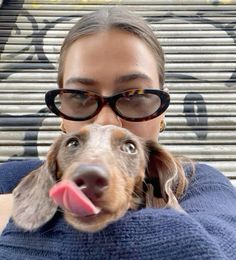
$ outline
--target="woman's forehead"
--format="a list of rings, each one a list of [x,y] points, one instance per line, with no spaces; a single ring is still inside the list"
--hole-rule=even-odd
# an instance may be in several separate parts
[[[157,65],[153,53],[144,41],[129,33],[119,30],[109,30],[111,31],[100,32],[77,40],[68,48],[64,63],[64,83],[73,77],[74,78],[80,77],[85,78],[93,78],[93,80],[100,79],[110,79],[113,81],[122,76],[133,74],[141,74],[145,75],[153,81],[158,81]]]

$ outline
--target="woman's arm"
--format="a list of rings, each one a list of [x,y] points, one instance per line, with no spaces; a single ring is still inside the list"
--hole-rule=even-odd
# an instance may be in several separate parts
[[[3,232],[0,241],[0,256],[4,257],[25,259],[30,256],[48,256],[49,259],[57,259],[56,257],[76,259],[95,259],[99,258],[110,259],[133,259],[137,260],[146,259],[218,259],[235,259],[236,245],[236,191],[227,178],[216,170],[206,165],[197,164],[195,175],[190,182],[189,188],[181,201],[182,207],[186,210],[187,214],[181,213],[172,209],[144,209],[133,212],[129,211],[122,219],[110,225],[105,229],[100,232],[94,233],[86,233],[77,231],[65,223],[60,213],[56,214],[52,220],[41,228],[34,232],[24,232],[16,227],[11,221]],[[24,248],[21,253],[19,257],[19,248]]]
[[[13,200],[12,194],[1,194],[0,197],[0,234],[5,227],[8,222],[12,212],[12,208]]]
[[[219,248],[219,252],[227,259],[236,259],[235,251],[236,253],[236,189],[225,176],[215,169],[205,164],[196,164],[196,174],[190,182],[188,190],[180,203],[183,208],[187,211],[189,217],[193,222],[197,222],[201,230],[205,232],[207,236],[211,239],[215,246]]]
[[[23,177],[33,170],[39,167],[42,163],[42,161],[38,160],[27,160],[23,161],[11,161],[4,163],[0,165],[0,194],[7,193],[11,193],[12,191]]]
[[[28,160],[24,161],[10,161],[6,163],[1,164],[0,167],[0,233],[1,233],[8,221],[11,215],[13,198],[12,197],[11,192],[17,184],[21,179],[23,177],[33,170],[34,169],[40,166],[42,162],[38,160]]]

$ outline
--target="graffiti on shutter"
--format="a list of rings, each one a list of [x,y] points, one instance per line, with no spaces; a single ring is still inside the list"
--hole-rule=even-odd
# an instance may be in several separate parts
[[[207,162],[220,170],[231,179],[236,179],[236,46],[235,42],[236,32],[236,1],[196,0],[191,1],[185,0],[180,1],[176,0],[118,1],[76,1],[70,0],[66,1],[46,0],[37,1],[29,0],[12,0],[4,2],[0,10],[0,142],[0,163],[10,159],[40,158],[44,159],[49,146],[54,138],[59,134],[60,119],[49,113],[44,103],[44,95],[47,90],[56,88],[57,61],[61,44],[66,33],[81,16],[104,5],[120,4],[129,8],[141,15],[151,24],[164,49],[166,57],[166,87],[170,89],[171,99],[171,105],[166,115],[167,127],[160,137],[160,142],[176,154],[182,154],[199,161]]]

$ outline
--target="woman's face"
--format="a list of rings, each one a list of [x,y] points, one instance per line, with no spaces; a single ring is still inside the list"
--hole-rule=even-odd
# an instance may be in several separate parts
[[[151,50],[141,39],[127,32],[121,30],[113,29],[77,39],[70,47],[67,52],[64,63],[63,84],[63,88],[86,90],[91,90],[103,96],[110,96],[124,90],[135,88],[159,88],[159,79],[157,71],[157,65],[153,54]],[[156,140],[158,136],[160,128],[160,123],[164,116],[163,114],[160,116],[151,120],[142,122],[130,122],[122,119],[117,116],[108,105],[102,108],[98,115],[91,119],[86,121],[71,121],[63,119],[63,124],[66,132],[73,132],[77,131],[83,126],[94,123],[104,125],[110,124],[120,126],[129,130],[135,134],[146,139]]]

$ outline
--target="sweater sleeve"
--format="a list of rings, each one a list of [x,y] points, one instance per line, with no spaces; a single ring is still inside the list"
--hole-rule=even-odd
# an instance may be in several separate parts
[[[4,163],[0,165],[0,194],[5,193],[10,193],[22,178],[30,172],[35,169],[39,167],[42,163],[42,161],[38,160],[27,160],[23,161],[11,161]]]
[[[180,202],[181,206],[185,209],[188,214],[186,217],[191,221],[193,225],[196,223],[202,231],[212,242],[219,249],[219,253],[226,259],[236,259],[236,189],[224,175],[217,170],[205,164],[196,164],[196,171],[194,176],[190,182],[189,187],[185,195]]]
[[[59,211],[50,222],[33,232],[24,232],[17,228],[11,220],[8,225],[0,237],[0,256],[3,259],[69,259],[120,259],[141,260],[145,259],[173,260],[180,259],[223,260],[225,259],[236,260],[236,191],[226,177],[216,170],[208,166],[201,164],[196,164],[196,174],[191,180],[188,188],[180,203],[187,213],[186,214],[178,212],[172,209],[159,209],[147,208],[136,211],[128,211],[126,215],[100,232],[92,233],[80,232],[74,229],[64,221],[62,216]]]

